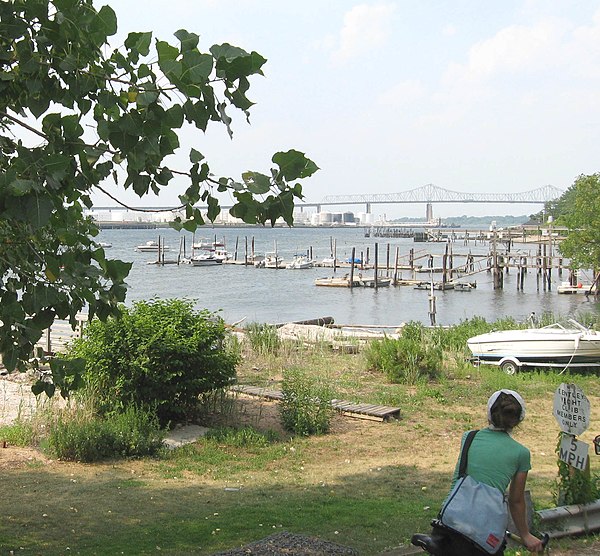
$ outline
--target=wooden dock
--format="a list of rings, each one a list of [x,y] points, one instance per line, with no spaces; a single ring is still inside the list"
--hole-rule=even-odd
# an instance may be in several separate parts
[[[343,414],[351,417],[382,422],[387,420],[400,418],[400,408],[380,405],[355,403],[347,401],[334,399],[330,402],[333,408]],[[260,397],[275,401],[279,401],[283,400],[283,394],[281,390],[243,385],[233,385],[230,390],[252,396]]]

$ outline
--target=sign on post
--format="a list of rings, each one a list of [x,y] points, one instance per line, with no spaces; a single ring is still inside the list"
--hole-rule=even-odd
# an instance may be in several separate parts
[[[580,435],[588,429],[590,421],[590,403],[588,399],[580,388],[574,384],[570,384],[562,383],[556,390],[554,398],[553,413],[562,431],[571,435]]]
[[[563,434],[561,440],[559,454],[559,459],[571,466],[582,471],[586,469],[589,445],[586,443],[575,439],[575,437],[568,434]]]

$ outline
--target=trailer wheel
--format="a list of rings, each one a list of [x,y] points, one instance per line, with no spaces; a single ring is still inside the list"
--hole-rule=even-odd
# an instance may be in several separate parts
[[[502,362],[500,366],[502,370],[503,371],[507,374],[510,375],[514,375],[518,372],[519,368],[515,361],[509,360],[507,360]]]

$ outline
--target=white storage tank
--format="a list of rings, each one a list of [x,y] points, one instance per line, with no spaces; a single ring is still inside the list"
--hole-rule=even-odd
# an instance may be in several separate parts
[[[330,225],[333,221],[333,214],[330,212],[320,212],[319,215],[319,224],[322,225]]]

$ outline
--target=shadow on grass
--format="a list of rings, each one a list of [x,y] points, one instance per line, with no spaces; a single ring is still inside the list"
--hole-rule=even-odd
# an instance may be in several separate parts
[[[271,483],[255,486],[251,478],[245,478],[241,487],[227,487],[189,479],[163,479],[130,471],[121,462],[118,467],[90,466],[86,477],[38,468],[7,471],[0,479],[1,492],[0,504],[0,553],[59,555],[68,554],[209,554],[241,546],[283,530],[317,537],[355,548],[362,555],[375,555],[390,547],[401,545],[415,531],[426,531],[439,506],[449,479],[437,473],[425,473],[412,467],[384,467],[345,477],[333,484],[281,481],[275,474]]]

